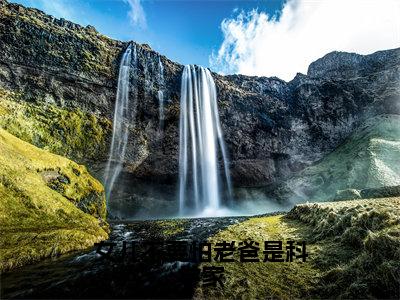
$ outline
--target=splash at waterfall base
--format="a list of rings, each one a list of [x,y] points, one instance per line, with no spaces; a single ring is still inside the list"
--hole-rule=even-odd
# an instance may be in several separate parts
[[[156,116],[159,120],[153,134],[155,144],[168,138],[168,127],[164,127],[165,123],[164,102],[168,103],[168,91],[165,86],[163,64],[159,55],[151,59],[146,67],[142,66],[135,44],[130,44],[126,49],[121,58],[113,120],[113,132],[108,160],[104,174],[104,181],[107,194],[109,218],[114,219],[139,219],[231,216],[250,215],[285,210],[282,206],[260,194],[245,195],[241,192],[234,198],[229,169],[229,161],[219,117],[216,86],[209,70],[200,66],[188,65],[183,69],[179,82],[181,86],[179,101],[179,114],[173,123],[178,126],[179,140],[171,140],[175,148],[179,146],[177,176],[166,182],[158,181],[162,175],[149,179],[132,176],[127,171],[126,159],[137,153],[129,153],[129,148],[142,139],[136,135],[138,131],[136,119],[142,117],[136,115],[136,111],[141,104],[141,98],[148,93],[148,86],[154,86],[158,99],[153,103],[158,105]],[[142,69],[158,74],[154,83],[138,82],[137,76]],[[161,151],[156,160],[163,160],[164,155]],[[162,169],[158,172],[162,174]]]
[[[114,186],[112,196],[108,202],[108,218],[111,220],[138,220],[188,218],[196,218],[238,216],[245,216],[258,215],[261,213],[269,213],[279,211],[285,211],[291,208],[291,204],[286,205],[280,204],[268,198],[261,192],[257,190],[249,191],[248,188],[235,188],[234,192],[235,198],[229,206],[222,205],[218,210],[203,210],[180,215],[178,197],[179,189],[179,185],[173,184],[166,184],[158,182],[151,182],[134,178],[125,172],[121,172],[120,176]],[[193,199],[188,198],[191,202]]]

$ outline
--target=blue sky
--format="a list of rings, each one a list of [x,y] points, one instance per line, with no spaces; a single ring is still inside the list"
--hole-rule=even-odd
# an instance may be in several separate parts
[[[85,26],[89,24],[95,26],[99,32],[116,39],[149,44],[152,48],[173,60],[183,64],[197,64],[209,67],[214,71],[224,74],[238,73],[247,75],[268,76],[276,76],[287,81],[292,79],[297,72],[306,73],[310,63],[332,51],[342,51],[368,54],[380,50],[400,47],[400,0],[394,0],[243,0],[121,0],[9,0],[40,9],[58,18],[62,17]]]
[[[254,0],[230,1],[225,0],[213,1],[180,0],[176,1],[161,0],[39,0],[10,0],[14,2],[19,3],[25,6],[37,8],[56,17],[62,17],[83,25],[91,24],[96,27],[98,31],[110,37],[121,40],[131,40],[149,44],[152,48],[171,59],[184,64],[199,64],[205,66],[209,66],[209,57],[213,51],[217,51],[224,38],[221,29],[221,22],[225,19],[234,17],[242,11],[248,11],[255,9],[273,14],[282,8],[283,0],[270,0],[258,1]]]

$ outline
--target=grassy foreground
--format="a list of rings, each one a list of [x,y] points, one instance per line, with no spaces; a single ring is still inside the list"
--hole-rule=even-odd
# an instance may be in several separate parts
[[[85,167],[60,156],[49,153],[19,139],[0,128],[0,245],[0,270],[5,270],[36,261],[40,259],[87,247],[100,240],[107,238],[107,232],[108,228],[105,222],[106,211],[104,190],[101,184],[88,173]]]
[[[251,240],[260,242],[259,255],[261,262],[239,263],[238,251],[235,252],[235,262],[223,263],[214,262],[210,265],[225,267],[225,287],[203,287],[200,283],[196,289],[195,298],[253,299],[278,298],[284,299],[303,298],[383,298],[388,299],[399,298],[400,276],[400,197],[388,198],[297,205],[288,214],[284,215],[252,218],[244,222],[229,227],[210,238],[210,242],[236,241]],[[262,262],[263,240],[282,240],[284,247],[287,240],[306,241],[309,255],[307,262],[298,261],[278,263]]]

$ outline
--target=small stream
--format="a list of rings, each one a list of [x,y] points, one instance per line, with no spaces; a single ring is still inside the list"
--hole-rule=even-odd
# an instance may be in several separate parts
[[[134,261],[124,259],[118,260],[118,253],[122,251],[123,241],[139,241],[166,240],[158,221],[110,221],[111,234],[108,241],[117,243],[110,256],[111,258],[116,253],[115,259],[104,259],[101,254],[96,253],[97,247],[84,251],[77,252],[51,259],[47,259],[35,264],[22,267],[1,275],[1,298],[14,298],[23,299],[42,298],[46,299],[85,298],[191,298],[199,279],[200,271],[196,262],[171,261],[162,263],[146,262],[140,260]],[[222,217],[214,218],[184,219],[181,224],[181,230],[167,237],[170,240],[204,241],[209,237],[230,225],[243,221],[247,217]],[[177,220],[164,220],[163,225]]]

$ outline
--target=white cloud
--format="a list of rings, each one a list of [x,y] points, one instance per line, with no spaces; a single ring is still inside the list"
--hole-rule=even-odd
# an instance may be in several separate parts
[[[71,3],[69,3],[64,0],[51,0],[53,1],[45,0],[39,0],[40,8],[48,14],[49,14],[57,18],[63,18],[72,21],[77,22],[77,17],[76,19],[75,13],[71,6]]]
[[[137,26],[140,28],[145,28],[147,27],[146,16],[143,8],[141,4],[141,0],[124,0],[124,2],[129,4],[130,8],[128,15],[132,24],[132,25]]]
[[[325,0],[321,1],[299,0],[288,0],[284,6],[279,18],[254,10],[250,12],[240,12],[235,18],[223,20],[221,27],[224,36],[224,40],[218,51],[210,56],[210,64],[212,68],[221,73],[239,73],[248,75],[269,76],[276,76],[286,80],[292,79],[297,72],[306,73],[308,65],[313,61],[334,50],[368,54],[378,50],[400,47],[400,0],[383,0],[379,1],[365,0]]]

